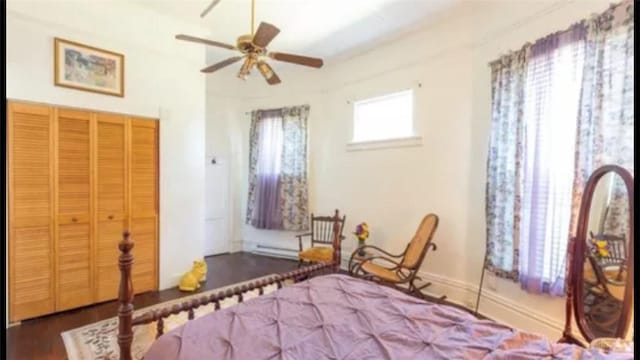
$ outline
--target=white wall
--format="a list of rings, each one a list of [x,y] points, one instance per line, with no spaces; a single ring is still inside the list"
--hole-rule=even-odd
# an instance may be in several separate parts
[[[191,267],[192,261],[203,255],[204,220],[205,78],[198,70],[204,65],[205,53],[204,48],[174,40],[175,33],[207,34],[201,28],[179,22],[126,2],[106,1],[8,1],[7,6],[7,42],[6,89],[8,98],[160,118],[160,289],[176,285],[180,274]],[[120,98],[53,86],[53,37],[59,37],[122,53],[125,57],[125,98]]]
[[[238,80],[232,92],[241,98],[233,129],[220,129],[232,138],[239,156],[235,199],[242,201],[236,212],[235,240],[244,242],[245,249],[252,250],[257,242],[295,249],[297,244],[292,233],[257,230],[243,223],[246,204],[249,118],[243,113],[253,109],[310,104],[310,210],[329,214],[336,207],[347,214],[346,232],[365,220],[372,226],[370,242],[393,252],[402,252],[423,215],[432,211],[440,216],[440,225],[435,236],[439,251],[428,254],[422,269],[424,277],[432,281],[434,292],[447,294],[451,300],[473,308],[475,302],[485,248],[485,203],[486,157],[490,127],[490,71],[488,63],[503,54],[555,31],[565,29],[575,22],[607,8],[608,1],[593,1],[470,1],[464,3],[439,22],[420,31],[361,55],[323,69],[279,72],[276,62],[274,68],[284,83],[270,88],[257,74],[245,83]],[[399,90],[408,87],[416,88],[416,120],[424,146],[418,147],[352,152],[346,151],[352,116],[348,100]],[[490,277],[486,279],[480,311],[490,317],[516,327],[558,338],[564,322],[564,299],[533,295],[520,290],[517,284]],[[208,80],[208,88],[225,76],[232,80],[232,73],[212,75]],[[348,236],[343,246],[347,255],[356,243]],[[209,93],[207,102],[216,101],[216,94]]]

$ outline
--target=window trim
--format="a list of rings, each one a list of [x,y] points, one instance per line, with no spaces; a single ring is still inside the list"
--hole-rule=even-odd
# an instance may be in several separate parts
[[[350,140],[347,144],[347,151],[388,148],[422,146],[422,137],[417,133],[415,97],[416,97],[416,92],[413,86],[399,90],[390,92],[385,92],[383,95],[373,96],[354,101],[351,107],[351,125]],[[363,140],[357,141],[354,138],[356,131],[356,109],[358,105],[375,102],[389,98],[397,97],[405,93],[409,93],[412,101],[411,118],[411,133],[406,136],[382,139]]]
[[[388,139],[376,140],[369,140],[365,141],[351,142],[347,143],[346,150],[349,151],[356,151],[374,149],[394,148],[411,147],[423,146],[422,136],[416,135],[412,136]]]

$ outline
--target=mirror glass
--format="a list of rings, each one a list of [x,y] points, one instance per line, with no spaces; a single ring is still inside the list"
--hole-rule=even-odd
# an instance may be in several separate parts
[[[598,182],[594,191],[588,218],[588,229],[585,250],[583,298],[585,320],[595,337],[615,337],[618,324],[621,319],[627,275],[627,252],[630,237],[629,214],[629,199],[623,178],[613,172],[608,172]]]

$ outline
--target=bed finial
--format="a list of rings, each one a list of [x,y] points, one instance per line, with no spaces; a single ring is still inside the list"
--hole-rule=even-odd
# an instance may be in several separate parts
[[[340,268],[341,258],[341,221],[338,209],[335,209],[335,214],[333,218],[333,234],[334,236],[333,243],[334,253],[333,251],[334,272],[338,272]]]
[[[131,251],[135,244],[131,241],[129,231],[125,230],[123,234],[123,238],[118,245],[120,252],[118,263],[121,275],[118,300],[119,301],[118,316],[119,320],[118,337],[118,344],[120,348],[120,360],[132,360],[131,347],[133,339],[132,323],[134,290],[133,289],[131,274],[131,270],[134,259]]]

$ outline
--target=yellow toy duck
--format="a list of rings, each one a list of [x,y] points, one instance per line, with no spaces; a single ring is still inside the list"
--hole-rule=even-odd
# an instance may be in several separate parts
[[[192,292],[200,288],[200,282],[206,281],[207,266],[205,260],[196,260],[193,264],[193,268],[188,272],[184,274],[180,280],[179,289],[182,291]]]

